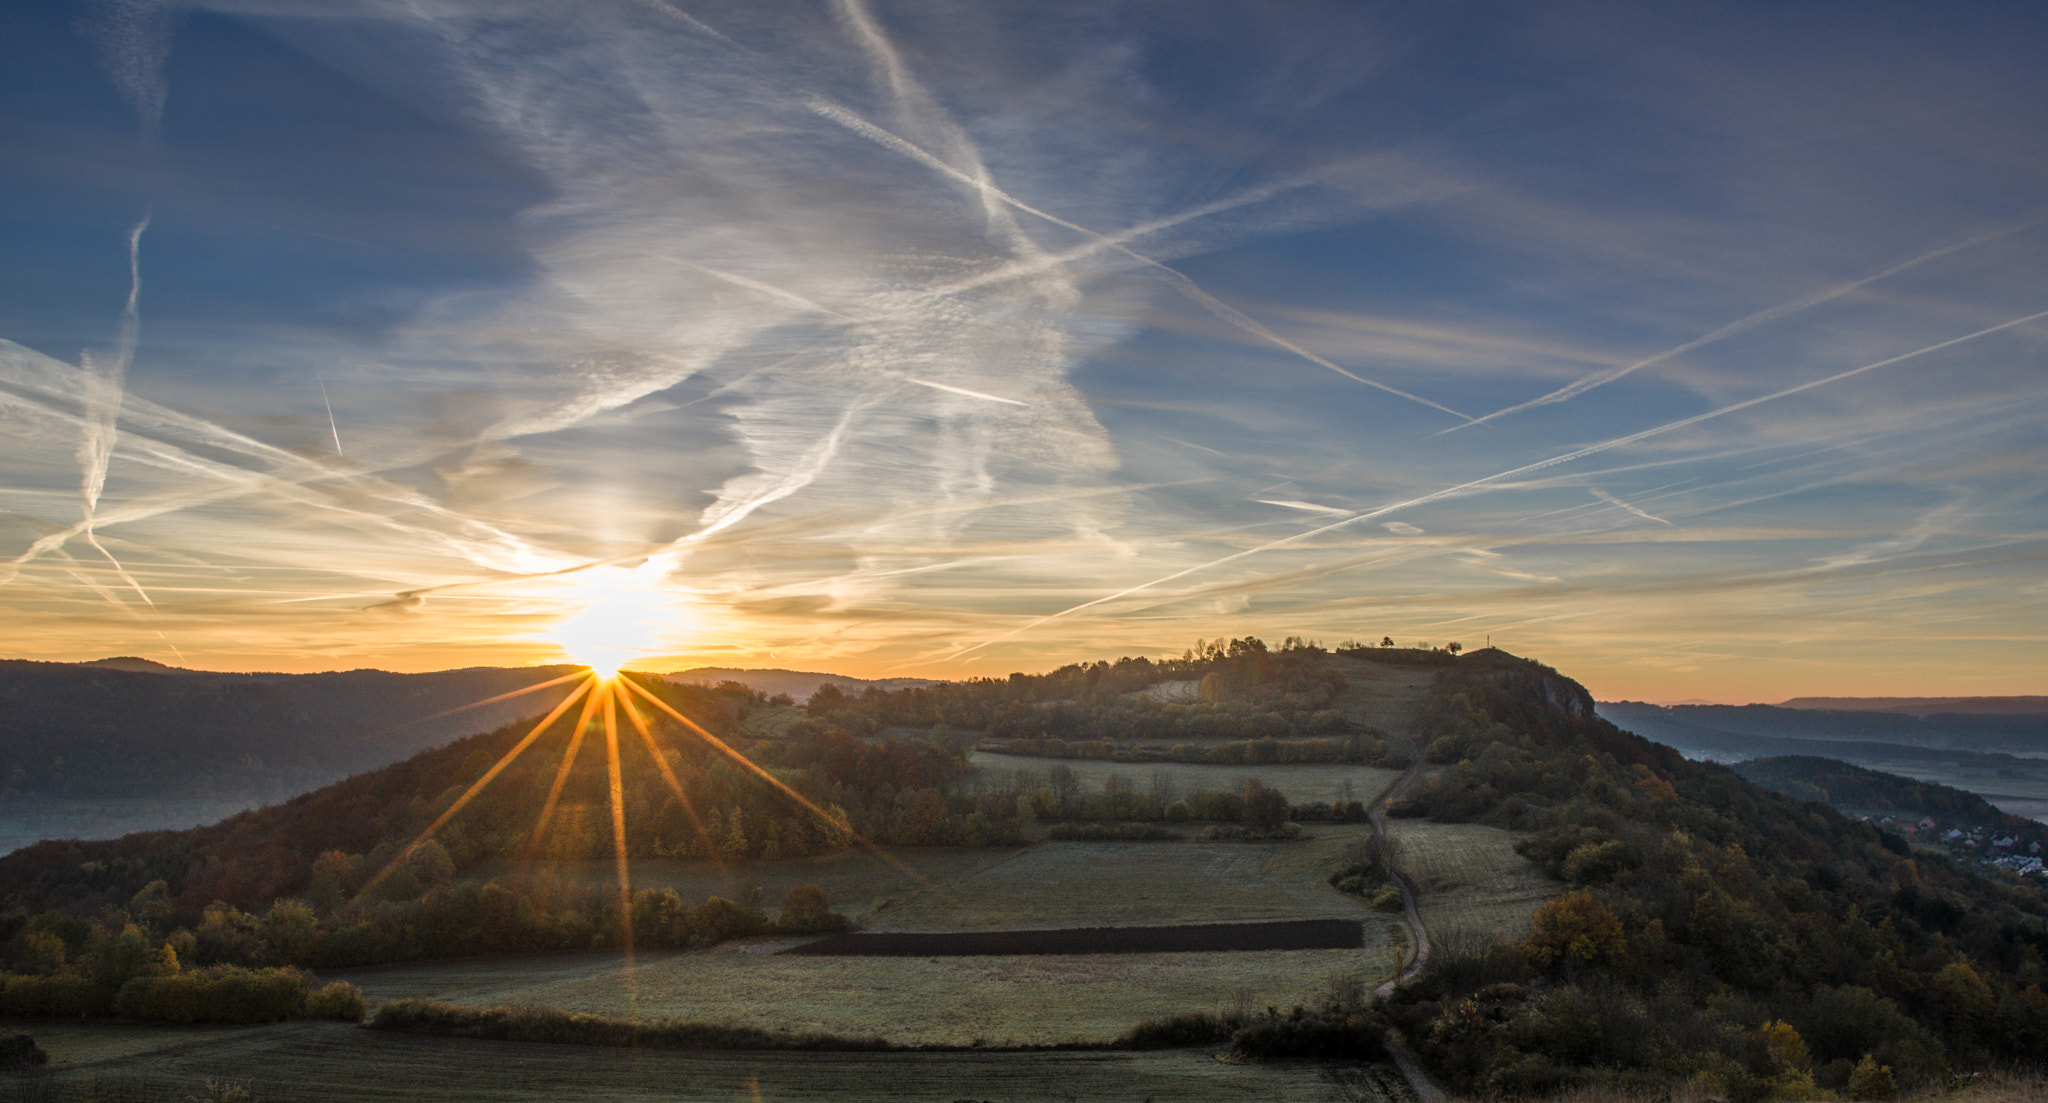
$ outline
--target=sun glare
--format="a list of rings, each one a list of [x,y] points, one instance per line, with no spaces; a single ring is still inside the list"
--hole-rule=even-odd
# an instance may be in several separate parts
[[[663,652],[662,642],[682,627],[683,614],[667,593],[624,567],[601,567],[563,579],[568,591],[557,598],[571,610],[566,617],[539,637],[563,650],[572,661],[588,666],[598,677],[609,680],[634,660]]]

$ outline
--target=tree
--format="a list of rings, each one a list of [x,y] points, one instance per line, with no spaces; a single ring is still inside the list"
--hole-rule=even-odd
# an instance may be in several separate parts
[[[1244,782],[1245,818],[1248,823],[1262,827],[1273,827],[1285,821],[1290,808],[1284,794],[1267,786],[1257,778],[1249,778]]]
[[[1446,650],[1451,654],[1455,655],[1462,651],[1462,645],[1456,641],[1451,641],[1446,646]]]
[[[1080,780],[1074,770],[1063,763],[1059,763],[1050,768],[1047,773],[1047,779],[1058,801],[1061,814],[1066,814],[1069,805],[1078,791]]]
[[[1383,648],[1390,648],[1394,646],[1394,641],[1391,636],[1384,636],[1379,646]]]
[[[1587,892],[1573,892],[1543,905],[1532,916],[1533,928],[1524,945],[1532,960],[1542,969],[1561,964],[1598,965],[1620,961],[1628,951],[1621,922],[1613,912]]]
[[[781,926],[794,930],[808,930],[816,928],[829,912],[829,897],[823,889],[814,883],[802,883],[789,887],[780,904],[779,922]]]

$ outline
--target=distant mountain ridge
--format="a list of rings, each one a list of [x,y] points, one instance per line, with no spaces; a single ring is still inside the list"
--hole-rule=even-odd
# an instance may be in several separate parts
[[[491,700],[579,669],[574,667],[482,668],[413,674],[366,670],[309,674],[243,674],[182,670],[140,659],[125,658],[75,664],[0,659],[0,807],[12,798],[206,797],[255,801],[275,800],[405,758],[419,750],[547,710],[568,690],[566,685],[521,696]]]
[[[859,693],[871,687],[890,692],[908,688],[923,688],[938,684],[941,680],[909,678],[865,679],[837,674],[795,671],[776,668],[762,669],[700,667],[661,675],[668,680],[710,685],[725,681],[734,681],[770,695],[785,693],[800,702],[806,700],[823,685],[831,684],[846,692]]]
[[[1923,717],[1940,714],[1969,715],[2021,715],[2048,716],[2048,696],[1986,696],[1982,697],[1799,697],[1782,702],[1776,707],[1803,710],[1893,712]]]

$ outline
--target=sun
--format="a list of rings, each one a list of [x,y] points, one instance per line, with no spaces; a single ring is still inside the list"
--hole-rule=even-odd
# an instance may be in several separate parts
[[[684,627],[685,616],[669,594],[628,568],[607,566],[577,573],[561,580],[568,590],[557,599],[570,610],[566,617],[539,636],[563,650],[572,661],[589,667],[598,677],[609,680],[633,660],[664,652],[663,641]]]

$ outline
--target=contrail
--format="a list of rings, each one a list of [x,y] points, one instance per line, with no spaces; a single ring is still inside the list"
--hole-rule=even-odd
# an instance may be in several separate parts
[[[922,148],[836,104],[814,98],[810,106],[814,112],[879,145],[902,154],[966,185],[982,189],[1018,210],[1104,243],[1105,246],[1165,275],[1170,285],[1226,322],[1306,360],[1365,385],[1470,422],[1476,420],[1454,409],[1358,374],[1305,349],[1208,293],[1183,273],[1098,232],[1027,204],[990,184],[973,179]]]
[[[965,172],[940,159],[948,174],[974,191],[980,202],[989,232],[1000,236],[1015,254],[1035,258],[1043,252],[1017,223],[1007,206],[1015,203],[994,184],[991,173],[970,136],[944,108],[940,106],[917,79],[861,0],[839,0],[839,9],[873,63],[883,72],[893,99],[899,126],[911,126],[921,121],[944,142],[950,152],[969,167]]]
[[[1028,407],[1028,403],[1015,399],[1007,398],[969,389],[908,376],[900,376],[904,381],[937,390],[988,401]]]
[[[95,529],[264,491],[348,520],[440,545],[450,553],[504,572],[530,572],[566,561],[564,556],[540,551],[504,531],[457,514],[414,490],[271,446],[216,424],[137,398],[125,397],[120,410],[128,432],[120,439],[130,461],[206,479],[216,486],[128,501],[94,511],[89,522]],[[20,407],[77,426],[82,435],[92,420],[78,406],[91,406],[79,393],[91,381],[71,366],[0,338],[0,407]],[[349,502],[364,496],[454,523],[452,532],[407,522],[385,511],[364,510],[310,487],[321,482],[336,482]],[[88,521],[82,520],[67,529],[41,537],[22,554],[0,566],[0,586],[13,580],[24,563],[51,552],[86,532]],[[261,468],[235,466],[191,449],[196,445],[209,452],[224,451]]]
[[[1299,510],[1349,517],[1355,511],[1296,500],[1268,499],[1253,499],[1258,503]]]
[[[1675,527],[1674,523],[1668,520],[1654,515],[1599,488],[1588,488],[1591,495],[1597,499],[1641,518],[1657,523]]]
[[[140,584],[98,539],[94,531],[95,517],[118,434],[118,423],[126,377],[139,337],[139,242],[152,217],[147,213],[131,229],[128,235],[131,285],[118,325],[116,341],[110,360],[103,364],[82,353],[81,366],[86,378],[81,442],[77,454],[83,467],[80,491],[82,506],[82,537],[112,565],[115,573],[154,611],[154,602]]]
[[[663,0],[640,0],[644,5],[678,20],[700,32],[735,46],[739,45],[730,38],[691,14]]]
[[[1438,436],[1533,408],[1561,402],[1635,372],[1827,302],[1936,259],[2015,234],[2048,222],[2048,214],[2040,214],[1929,251],[1865,277],[1751,314],[1680,345],[1626,365],[1589,375],[1539,398],[1490,413],[1460,425],[1441,430],[1431,435]]]
[[[836,319],[852,322],[857,320],[805,297],[769,283],[734,273],[689,261],[673,261],[679,264],[740,287],[751,290],[804,310],[823,314]]]
[[[1050,622],[1203,571],[1296,543],[1367,520],[1422,505],[1732,414],[2048,317],[2047,309],[1903,354],[1633,433],[1382,507],[1184,569],[1048,615],[953,653],[949,658],[956,659]]]
[[[338,457],[342,457],[344,454],[338,433],[338,426],[336,422],[329,398],[324,386],[324,375],[316,369],[316,376],[323,399],[323,403],[330,421],[330,425]]]

